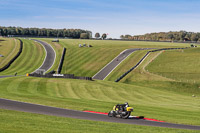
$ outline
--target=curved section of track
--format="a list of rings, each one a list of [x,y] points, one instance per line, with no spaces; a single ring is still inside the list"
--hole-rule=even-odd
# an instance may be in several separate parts
[[[49,70],[53,65],[55,61],[56,55],[56,54],[54,50],[51,45],[45,42],[38,40],[32,39],[35,41],[39,43],[44,47],[46,52],[46,56],[44,61],[42,65],[35,71],[33,73],[38,71],[40,69],[44,70],[45,72]]]
[[[9,100],[0,98],[0,109],[14,110],[19,111],[34,113],[48,115],[63,117],[67,117],[71,118],[82,119],[97,121],[111,122],[118,123],[132,124],[139,125],[151,126],[160,127],[174,128],[181,129],[185,129],[200,130],[200,126],[184,125],[178,124],[174,124],[162,122],[156,122],[144,120],[132,119],[119,119],[106,116],[107,115],[89,113],[85,112],[77,111],[66,109],[59,108],[46,106],[34,104],[27,103]]]

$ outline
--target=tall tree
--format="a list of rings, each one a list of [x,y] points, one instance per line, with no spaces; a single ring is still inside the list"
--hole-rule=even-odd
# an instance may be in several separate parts
[[[104,33],[102,36],[102,38],[103,40],[107,38],[107,34]]]
[[[198,41],[198,34],[192,34],[191,37],[191,41]]]
[[[121,34],[120,39],[124,39],[124,35],[122,35]]]
[[[168,40],[169,38],[172,42],[174,39],[174,35],[172,34],[168,34]]]
[[[96,33],[95,36],[96,40],[97,39],[100,37],[100,33]]]

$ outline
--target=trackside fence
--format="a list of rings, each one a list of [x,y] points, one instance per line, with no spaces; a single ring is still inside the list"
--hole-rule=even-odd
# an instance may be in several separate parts
[[[148,51],[142,59],[134,66],[122,75],[116,80],[114,81],[117,82],[118,82],[122,79],[128,74],[140,65],[144,60],[151,52],[155,52],[165,50],[170,50],[183,49],[187,49],[190,47],[187,47],[183,48],[165,48],[159,49]]]
[[[62,55],[58,69],[58,73],[59,75],[62,69],[63,64],[66,51],[66,48],[63,48],[63,52]]]
[[[43,75],[35,73],[31,74],[28,74],[28,76],[36,77],[51,78],[64,78],[73,79],[88,80],[92,81],[92,77],[82,77],[76,76],[73,74],[49,74]]]
[[[4,67],[0,68],[0,72],[4,71],[5,70],[18,58],[22,52],[23,48],[23,42],[19,39],[18,39],[20,42],[20,48],[17,54],[15,54],[17,55],[13,57]]]

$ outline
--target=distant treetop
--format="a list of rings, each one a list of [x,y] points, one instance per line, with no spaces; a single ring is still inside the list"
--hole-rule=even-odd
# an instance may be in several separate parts
[[[29,36],[46,37],[61,37],[76,38],[80,38],[82,33],[84,33],[88,35],[88,37],[91,37],[92,32],[87,30],[77,29],[57,29],[41,28],[30,28],[14,27],[1,27],[0,25],[0,35],[3,36],[8,36],[12,35],[17,36]]]
[[[193,41],[195,42],[200,41],[200,33],[191,32],[183,31],[171,31],[169,32],[164,32],[154,33],[150,33],[143,35],[137,35],[133,36],[127,35],[121,35],[120,38],[122,39],[139,40],[157,41]]]

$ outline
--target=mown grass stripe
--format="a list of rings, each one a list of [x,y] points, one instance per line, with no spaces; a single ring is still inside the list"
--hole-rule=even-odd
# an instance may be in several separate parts
[[[20,94],[24,94],[29,95],[28,88],[30,81],[31,83],[30,79],[27,78],[23,80],[18,86],[18,91]]]
[[[74,94],[79,98],[82,99],[83,98],[79,91],[78,87],[77,89],[77,84],[70,83],[71,89]],[[78,91],[78,92],[77,93],[77,91]]]
[[[80,97],[76,94],[72,88],[72,87],[71,83],[65,83],[65,86],[63,87],[65,87],[67,92],[66,92],[69,96],[69,97],[77,99],[80,99]]]
[[[44,55],[44,49],[40,47],[43,47],[37,44],[36,45],[30,40],[23,39],[21,40],[25,43],[24,44],[23,50],[21,54],[13,63],[8,69],[0,73],[2,75],[13,75],[17,72],[20,75],[28,73],[30,73],[39,67],[42,63]],[[38,51],[37,47],[41,49],[42,50]]]
[[[18,78],[13,78],[9,79],[9,82],[8,80],[6,88],[8,93],[13,94],[20,94],[18,91],[18,86],[19,86],[22,81],[23,83],[23,80],[26,80],[22,77]]]
[[[46,96],[45,95],[47,94],[46,91],[47,88],[46,87],[47,79],[45,78],[40,78],[38,82],[37,83],[37,88],[36,86],[37,92],[38,94]]]
[[[31,57],[27,55],[30,53],[31,53],[31,48],[27,47],[28,46],[24,43],[26,45],[24,45],[22,53],[19,57],[20,57],[22,58],[17,58],[15,62],[10,66],[10,70],[8,69],[4,72],[8,71],[7,72],[6,74],[11,73],[13,74],[19,71],[16,71],[22,69],[25,67],[25,64],[24,64],[28,56],[28,58]],[[24,61],[22,60],[25,59]]]

